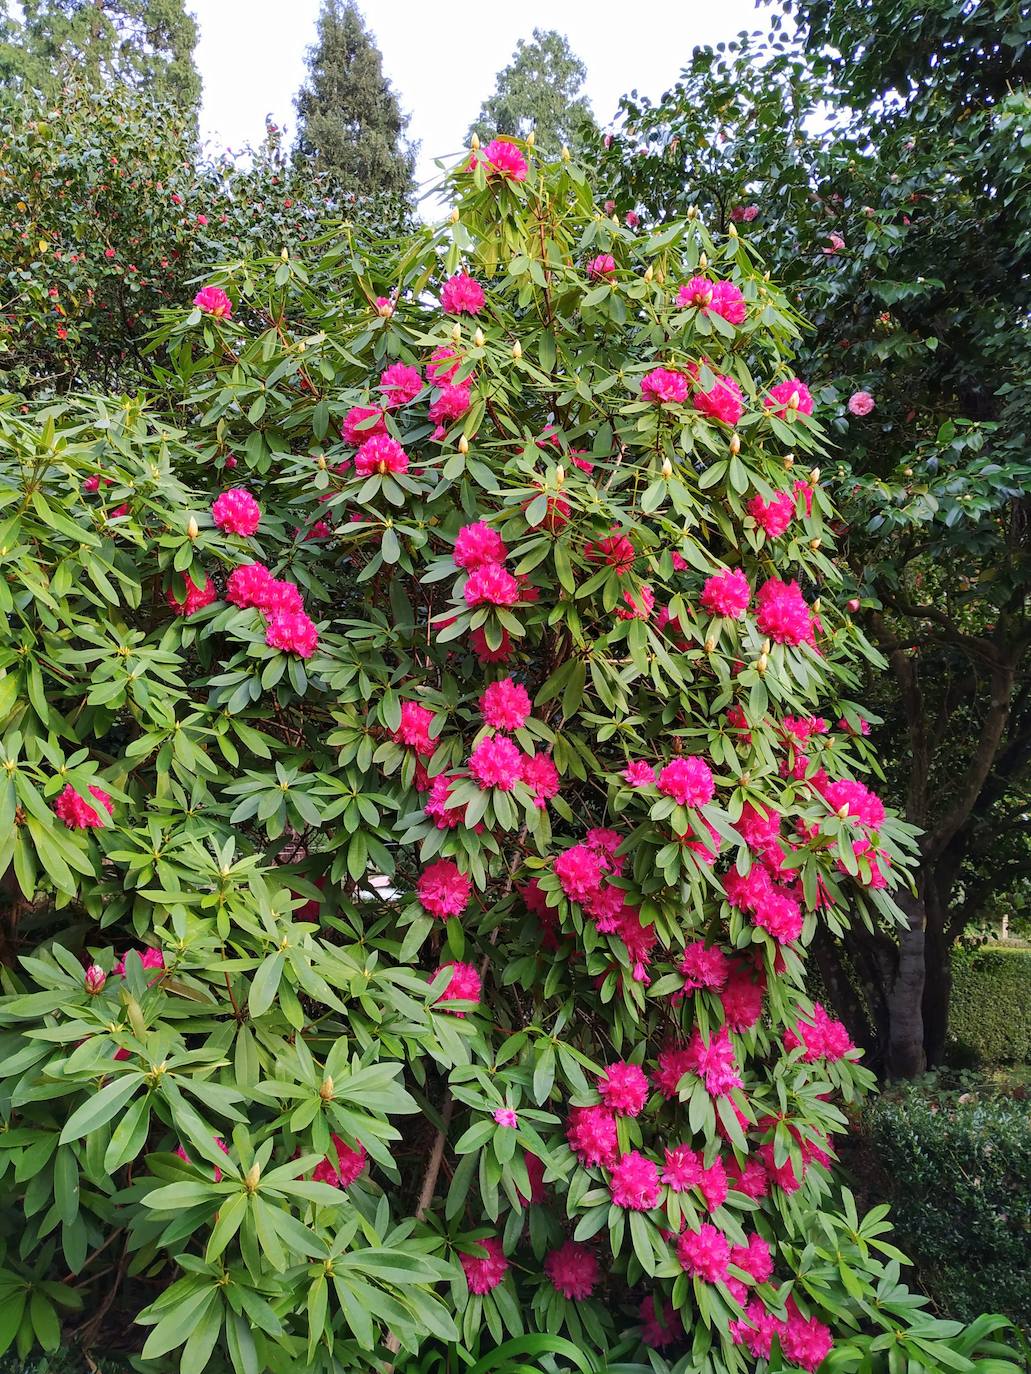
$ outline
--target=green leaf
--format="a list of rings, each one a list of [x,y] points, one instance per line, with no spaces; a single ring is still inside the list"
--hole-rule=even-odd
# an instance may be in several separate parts
[[[143,1074],[137,1071],[131,1071],[116,1078],[102,1088],[72,1113],[61,1132],[60,1145],[80,1138],[96,1130],[114,1117],[130,1098],[142,1082]]]

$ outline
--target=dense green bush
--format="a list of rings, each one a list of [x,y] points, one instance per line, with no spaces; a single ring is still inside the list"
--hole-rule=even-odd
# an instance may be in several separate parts
[[[990,1065],[1031,1061],[1031,948],[992,947],[955,956],[953,962],[953,983],[948,1035],[950,1060],[956,1062]]]
[[[0,97],[0,388],[37,398],[84,388],[132,391],[147,380],[145,341],[161,308],[193,297],[189,285],[214,262],[241,261],[254,254],[289,252],[296,259],[348,214],[398,227],[405,210],[395,199],[346,196],[326,177],[316,177],[305,161],[286,158],[275,126],[249,161],[199,157],[190,117],[141,93],[123,89],[94,90],[84,86],[66,89],[58,102]]]
[[[962,1320],[975,1315],[987,1304],[1027,1325],[1031,1311],[1031,1111],[1028,1101],[971,1092],[946,1094],[915,1088],[876,1103],[864,1115],[883,1177],[894,1194],[894,1212],[899,1240],[917,1262],[921,1282],[947,1316]]]
[[[789,362],[797,327],[789,306],[736,234],[714,239],[697,216],[649,236],[603,220],[579,169],[503,142],[455,171],[450,221],[369,250],[342,236],[310,263],[280,250],[230,263],[165,314],[150,397],[1,406],[0,859],[9,905],[0,975],[0,1346],[132,1350],[137,1369],[210,1374],[471,1366],[518,1335],[621,1361],[650,1341],[701,1374],[743,1374],[760,1362],[840,1374],[1013,1372],[991,1318],[966,1329],[933,1320],[903,1284],[883,1205],[861,1218],[830,1172],[834,1134],[871,1078],[843,1031],[801,991],[808,944],[851,910],[884,922],[914,839],[865,784],[872,762],[850,686],[867,648],[843,604],[830,509],[814,467],[821,422]]]

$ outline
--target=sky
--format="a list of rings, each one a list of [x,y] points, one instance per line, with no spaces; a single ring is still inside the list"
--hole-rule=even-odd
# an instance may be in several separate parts
[[[430,0],[358,0],[384,58],[384,70],[412,118],[408,133],[422,144],[416,171],[419,184],[435,182],[434,158],[451,159],[460,151],[467,127],[494,86],[495,74],[509,62],[519,37],[529,38],[534,27],[555,29],[564,34],[589,71],[585,89],[599,123],[606,124],[615,112],[620,95],[632,89],[656,98],[674,82],[694,46],[726,40],[761,23],[753,0],[650,0],[642,23],[634,23],[632,7],[617,9],[614,0],[520,0],[512,5],[493,0],[474,5],[445,6]],[[289,130],[296,126],[292,98],[304,75],[304,50],[314,39],[319,0],[191,0],[201,33],[195,57],[204,83],[202,131],[213,153],[261,141],[266,113]]]

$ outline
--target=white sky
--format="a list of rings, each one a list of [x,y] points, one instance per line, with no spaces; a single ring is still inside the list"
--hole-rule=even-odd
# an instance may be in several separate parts
[[[742,30],[764,26],[752,0],[652,0],[639,11],[611,0],[494,0],[448,5],[436,0],[359,0],[359,5],[384,57],[384,68],[412,121],[408,133],[422,144],[416,173],[419,183],[436,180],[432,159],[458,154],[466,130],[521,37],[529,38],[534,27],[563,32],[588,69],[586,91],[600,124],[608,123],[622,94],[634,88],[656,99],[676,78],[694,46],[730,39]],[[304,73],[304,50],[314,39],[319,0],[191,0],[201,30],[196,59],[204,84],[202,131],[214,152],[261,141],[266,112],[281,126],[296,127],[292,99]]]

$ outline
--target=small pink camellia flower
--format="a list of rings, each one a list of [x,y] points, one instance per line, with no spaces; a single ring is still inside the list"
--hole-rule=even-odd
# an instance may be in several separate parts
[[[223,289],[212,285],[199,289],[194,298],[193,304],[202,311],[217,318],[230,319],[232,314],[232,307],[230,299]]]
[[[850,397],[847,403],[847,408],[852,415],[858,417],[864,417],[872,412],[875,407],[875,401],[873,395],[865,390],[859,390]]]
[[[380,378],[380,387],[384,394],[384,405],[386,409],[396,409],[408,404],[419,394],[423,386],[422,377],[419,368],[400,362],[395,362],[385,369]]]
[[[845,241],[843,237],[835,232],[828,234],[828,246],[823,247],[822,252],[827,256],[836,255],[845,245]]]
[[[450,971],[450,980],[445,988],[435,1000],[435,1005],[455,1000],[478,1003],[481,995],[481,981],[477,969],[473,965],[456,961],[442,965],[434,976],[434,981],[447,971]],[[454,1011],[450,1013],[464,1020],[465,1012]],[[442,1008],[451,1012],[450,1008]]]
[[[99,994],[105,985],[107,976],[104,970],[97,964],[91,964],[85,971],[84,980],[85,990],[92,996]]]
[[[204,226],[208,224],[208,217],[202,213],[198,213],[196,216],[196,223],[200,226]]]
[[[254,497],[245,488],[234,488],[221,493],[215,500],[211,508],[213,522],[226,533],[233,533],[246,537],[252,536],[258,529],[261,518],[261,509]]]
[[[847,603],[847,609],[853,614],[859,611],[860,607],[860,600],[857,598],[850,598]]]
[[[91,494],[96,492],[99,488],[100,479],[98,475],[93,475],[86,478],[82,483],[81,488],[83,492]]]
[[[512,1108],[499,1108],[494,1111],[492,1115],[495,1122],[502,1127],[512,1128],[516,1128],[518,1124],[518,1119],[517,1114]]]
[[[625,220],[626,226],[629,228],[636,228],[640,222],[640,217],[636,212],[631,210],[626,213]]]

